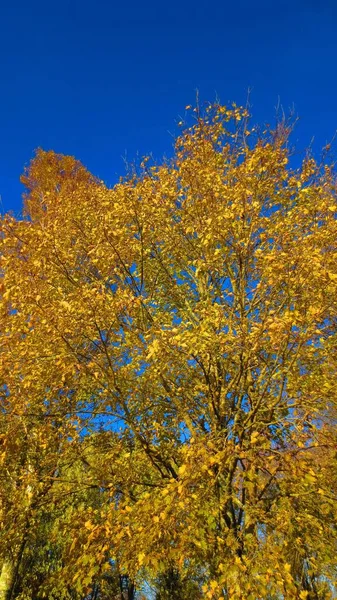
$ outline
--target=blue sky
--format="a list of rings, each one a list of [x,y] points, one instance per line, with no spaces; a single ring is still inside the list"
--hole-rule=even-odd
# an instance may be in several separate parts
[[[172,152],[173,137],[178,130],[177,124],[186,104],[194,103],[197,88],[202,100],[214,100],[216,94],[224,104],[230,101],[245,103],[249,87],[254,120],[261,122],[272,120],[279,97],[285,110],[293,105],[300,119],[292,139],[300,149],[308,145],[314,135],[316,149],[331,139],[337,128],[337,0],[302,0],[282,1],[214,0],[209,4],[197,1],[149,2],[95,0],[43,1],[2,0],[0,11],[0,177],[1,211],[20,211],[22,188],[18,177],[38,146],[76,156],[95,174],[111,185],[125,172],[123,158],[132,161],[138,156],[152,152],[157,159]]]

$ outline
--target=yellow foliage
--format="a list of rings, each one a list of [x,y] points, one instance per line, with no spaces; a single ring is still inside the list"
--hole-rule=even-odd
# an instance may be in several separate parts
[[[212,105],[177,137],[174,159],[156,168],[143,161],[142,171],[109,189],[73,158],[39,150],[24,175],[26,218],[18,219],[6,214],[1,223],[1,374],[3,385],[1,422],[2,464],[5,474],[2,496],[7,550],[14,538],[17,549],[40,508],[49,502],[61,507],[53,535],[61,549],[63,574],[83,589],[88,585],[84,567],[108,569],[111,556],[128,575],[155,578],[171,564],[204,577],[204,597],[240,599],[272,598],[310,598],[305,586],[324,586],[335,578],[336,516],[336,419],[337,225],[336,184],[333,169],[323,169],[310,158],[297,171],[290,168],[287,140],[290,129],[284,124],[257,137],[254,127],[247,128],[247,110]]]

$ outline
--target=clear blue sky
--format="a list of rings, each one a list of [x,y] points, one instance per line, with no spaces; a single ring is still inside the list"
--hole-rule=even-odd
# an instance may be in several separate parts
[[[20,211],[22,189],[18,177],[38,146],[76,156],[95,174],[112,185],[124,171],[123,156],[132,161],[137,156],[152,152],[157,159],[172,150],[172,135],[178,131],[177,122],[186,105],[194,102],[197,87],[202,100],[213,100],[216,95],[225,103],[229,101],[245,102],[248,88],[252,88],[251,99],[255,121],[271,121],[279,97],[285,109],[293,105],[301,119],[292,138],[301,147],[308,145],[313,135],[317,147],[330,140],[337,127],[337,0],[255,0],[234,0],[151,2],[92,0],[30,0],[2,0],[0,11],[0,191],[3,211]]]

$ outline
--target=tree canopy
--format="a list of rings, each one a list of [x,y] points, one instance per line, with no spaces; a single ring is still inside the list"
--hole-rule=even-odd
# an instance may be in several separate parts
[[[243,600],[327,599],[336,597],[337,437],[336,431],[337,287],[337,221],[336,178],[332,160],[315,161],[309,153],[297,167],[289,146],[291,123],[283,119],[273,128],[255,128],[245,107],[215,105],[187,110],[189,125],[182,123],[173,158],[157,166],[148,158],[110,190],[73,158],[39,149],[23,176],[25,216],[4,215],[1,222],[1,477],[0,598],[62,598],[66,599],[140,597]]]

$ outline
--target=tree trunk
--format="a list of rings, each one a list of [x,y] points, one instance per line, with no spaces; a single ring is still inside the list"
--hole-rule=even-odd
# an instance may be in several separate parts
[[[13,561],[5,559],[2,565],[0,577],[0,600],[8,600],[9,596],[11,592],[14,581],[15,567]]]

